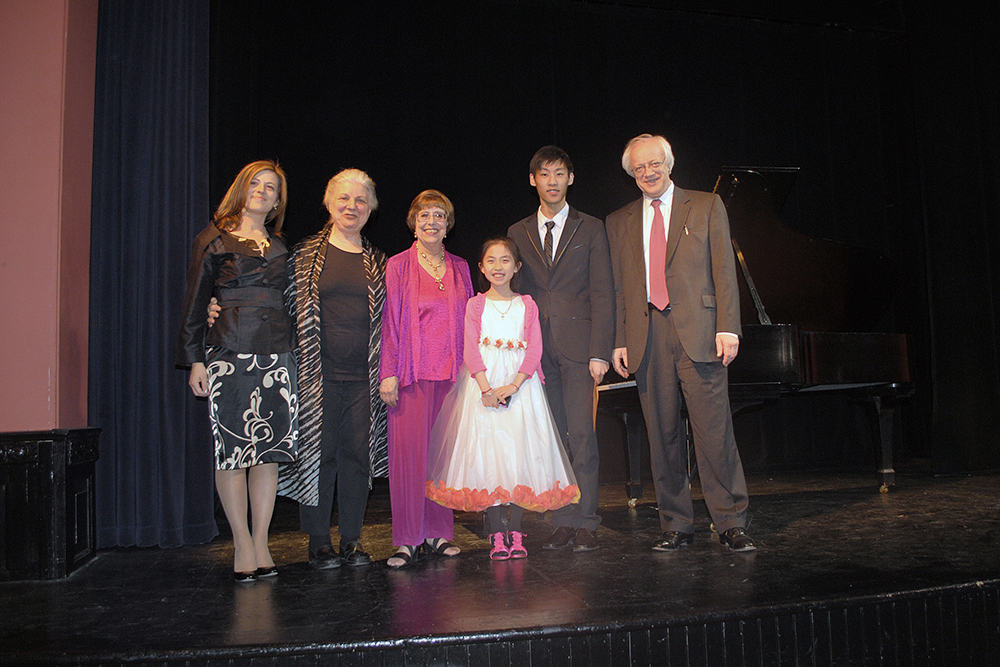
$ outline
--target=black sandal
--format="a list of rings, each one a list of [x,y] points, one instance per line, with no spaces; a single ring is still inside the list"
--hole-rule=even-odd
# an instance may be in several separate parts
[[[402,545],[393,556],[387,559],[387,566],[392,569],[397,569],[409,566],[411,564],[419,559],[419,547],[408,545]],[[394,557],[403,561],[400,565],[391,565],[388,561],[393,559]]]
[[[461,553],[460,548],[447,540],[443,538],[434,538],[424,541],[421,547],[429,552],[428,555],[433,554],[440,557],[455,557]],[[458,549],[458,552],[451,554],[447,554],[446,551],[451,548]]]

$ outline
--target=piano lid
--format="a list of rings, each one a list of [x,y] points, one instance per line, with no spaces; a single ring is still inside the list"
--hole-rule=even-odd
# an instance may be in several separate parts
[[[723,167],[715,190],[727,207],[733,241],[743,256],[737,267],[743,325],[764,323],[749,288],[742,262],[759,297],[759,303],[773,323],[795,324],[806,330],[825,332],[863,332],[873,330],[887,310],[895,294],[896,268],[893,260],[875,251],[826,239],[811,237],[787,227],[778,216],[798,173],[798,168]]]

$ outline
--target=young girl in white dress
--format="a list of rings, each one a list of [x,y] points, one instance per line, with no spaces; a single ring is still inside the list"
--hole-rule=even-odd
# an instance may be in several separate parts
[[[546,399],[540,365],[542,346],[537,306],[529,296],[513,293],[509,283],[521,265],[516,244],[506,236],[487,240],[481,252],[479,268],[491,285],[490,290],[469,300],[466,308],[463,359],[458,381],[448,395],[432,430],[428,466],[427,497],[446,507],[463,511],[486,511],[486,522],[491,544],[490,559],[526,558],[521,521],[524,510],[545,512],[579,501],[580,493]]]

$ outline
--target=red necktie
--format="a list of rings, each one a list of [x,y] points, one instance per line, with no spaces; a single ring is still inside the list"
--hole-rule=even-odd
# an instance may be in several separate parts
[[[651,202],[654,211],[649,244],[649,264],[650,302],[658,309],[662,311],[668,306],[669,300],[665,277],[666,253],[666,242],[663,216],[660,207],[661,201],[657,199]]]

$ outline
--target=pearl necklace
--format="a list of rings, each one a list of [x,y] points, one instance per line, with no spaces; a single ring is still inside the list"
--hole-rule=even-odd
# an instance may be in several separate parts
[[[445,289],[442,279],[439,275],[438,270],[445,261],[444,249],[442,247],[442,252],[440,260],[435,264],[422,249],[417,248],[420,255],[430,267],[433,272],[433,278],[438,286],[439,290],[444,291]]]
[[[500,315],[502,320],[504,319],[506,314],[509,313],[513,303],[513,298],[508,301],[508,306],[506,310],[502,311],[496,305],[495,300],[491,299],[487,299],[493,306]]]

